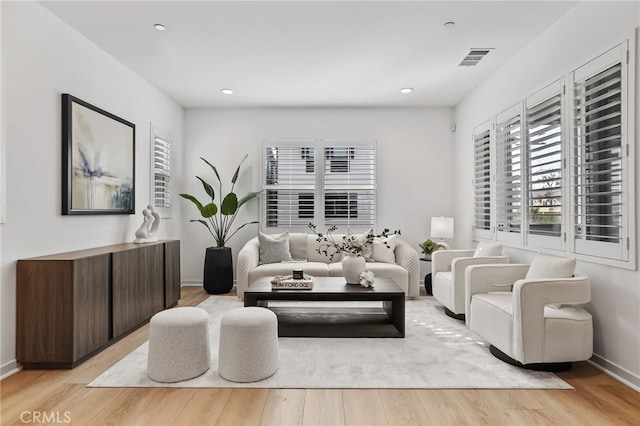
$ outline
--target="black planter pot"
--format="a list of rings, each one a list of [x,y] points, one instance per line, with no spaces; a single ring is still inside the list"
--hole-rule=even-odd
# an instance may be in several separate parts
[[[233,273],[232,252],[230,247],[208,247],[206,250],[204,267],[203,286],[206,292],[210,294],[222,294],[230,292],[233,286]]]

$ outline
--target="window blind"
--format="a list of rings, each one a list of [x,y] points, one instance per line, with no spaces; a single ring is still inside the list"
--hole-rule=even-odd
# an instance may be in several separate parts
[[[326,146],[324,150],[323,184],[324,190],[324,222],[327,227],[334,226],[350,228],[355,227],[373,227],[375,215],[375,150],[373,146]]]
[[[551,237],[561,237],[563,212],[562,199],[563,176],[562,171],[562,152],[563,148],[562,133],[562,95],[560,91],[543,101],[527,107],[527,132],[528,136],[527,165],[528,190],[527,203],[527,225],[529,234]]]
[[[593,241],[610,244],[621,244],[623,235],[623,211],[624,197],[622,129],[622,64],[618,63],[596,74],[574,82],[574,94],[573,111],[575,126],[572,152],[575,178],[573,182],[574,206],[574,236],[576,240]]]
[[[167,138],[163,138],[156,135],[153,144],[153,201],[155,207],[164,208],[171,208],[170,192],[171,170],[171,141]]]
[[[264,200],[265,224],[266,228],[304,228],[310,223],[315,222],[316,177],[315,168],[315,158],[316,150],[314,146],[295,145],[293,146],[268,146],[264,148],[265,194]]]
[[[521,230],[522,200],[522,156],[521,133],[521,121],[520,112],[497,122],[496,129],[497,162],[496,193],[496,218],[498,239],[503,239],[505,234],[520,234]]]
[[[477,129],[474,133],[474,214],[474,234],[481,236],[482,231],[491,231],[491,169],[490,165],[491,155],[490,132],[490,127],[483,130]]]

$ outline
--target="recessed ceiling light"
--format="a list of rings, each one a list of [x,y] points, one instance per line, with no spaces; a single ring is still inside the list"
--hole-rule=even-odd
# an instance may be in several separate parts
[[[453,28],[455,26],[455,22],[453,21],[448,21],[443,24],[445,28]]]
[[[221,91],[223,94],[230,95],[234,93],[234,90],[232,89],[224,88],[226,89],[221,89]]]
[[[159,24],[159,23],[154,25],[154,28],[159,31],[163,31],[167,29],[166,28],[163,24]]]
[[[415,89],[408,87],[404,88],[403,88],[399,91],[404,94],[410,93]]]

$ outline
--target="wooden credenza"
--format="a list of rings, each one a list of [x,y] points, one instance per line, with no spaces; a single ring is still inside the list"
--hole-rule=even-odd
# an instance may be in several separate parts
[[[48,368],[72,368],[120,338],[147,322],[155,313],[177,304],[180,296],[180,240],[164,240],[152,243],[138,244],[128,243],[20,260],[17,263],[17,359],[25,369]]]

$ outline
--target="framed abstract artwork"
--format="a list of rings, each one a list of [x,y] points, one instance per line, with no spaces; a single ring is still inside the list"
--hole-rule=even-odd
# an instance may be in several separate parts
[[[68,94],[62,94],[62,215],[120,214],[135,214],[135,124],[129,122],[97,107]]]

